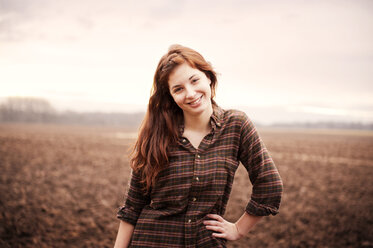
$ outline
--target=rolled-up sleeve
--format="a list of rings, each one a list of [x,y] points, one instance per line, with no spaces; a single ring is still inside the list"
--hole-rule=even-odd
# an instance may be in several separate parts
[[[281,178],[277,169],[264,144],[259,136],[255,127],[248,117],[243,113],[242,119],[239,154],[239,159],[249,173],[249,177],[253,187],[251,198],[246,208],[246,212],[251,215],[260,216],[274,215],[278,213],[280,205],[283,188],[283,184]]]
[[[121,220],[125,221],[133,225],[136,225],[137,220],[141,212],[145,205],[149,204],[150,200],[149,196],[145,194],[142,188],[142,184],[140,182],[140,178],[138,174],[132,171],[131,175],[131,179],[129,185],[126,195],[126,199],[124,205],[120,207],[117,213],[117,218]]]

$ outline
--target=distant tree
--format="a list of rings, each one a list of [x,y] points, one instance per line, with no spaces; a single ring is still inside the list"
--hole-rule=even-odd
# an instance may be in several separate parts
[[[11,122],[50,122],[54,120],[56,115],[56,111],[52,106],[47,100],[41,98],[23,97],[8,97],[5,102],[0,105],[0,121]]]
[[[0,122],[11,122],[34,123],[49,123],[85,125],[98,125],[111,126],[134,127],[138,127],[143,119],[144,113],[103,113],[99,112],[81,113],[71,111],[57,112],[47,100],[41,98],[23,97],[8,97],[4,103],[0,104]]]

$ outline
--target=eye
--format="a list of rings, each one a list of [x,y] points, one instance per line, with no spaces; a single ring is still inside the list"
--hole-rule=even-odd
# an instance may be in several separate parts
[[[193,80],[192,78],[192,83],[197,83],[199,80],[199,78],[194,78]]]
[[[174,88],[173,92],[176,93],[177,93],[181,92],[182,88],[180,87],[176,87],[178,88]]]

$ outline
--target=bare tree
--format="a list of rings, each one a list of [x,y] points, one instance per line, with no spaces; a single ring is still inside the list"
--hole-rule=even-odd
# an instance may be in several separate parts
[[[8,97],[4,103],[0,105],[0,121],[19,122],[50,122],[54,120],[56,115],[56,111],[52,106],[47,100],[41,98],[23,97]]]

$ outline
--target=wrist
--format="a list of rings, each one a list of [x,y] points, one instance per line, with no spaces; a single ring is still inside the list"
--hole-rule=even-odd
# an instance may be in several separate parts
[[[237,224],[238,223],[234,223],[238,236],[238,238],[240,238],[244,236],[245,235],[241,233]]]

